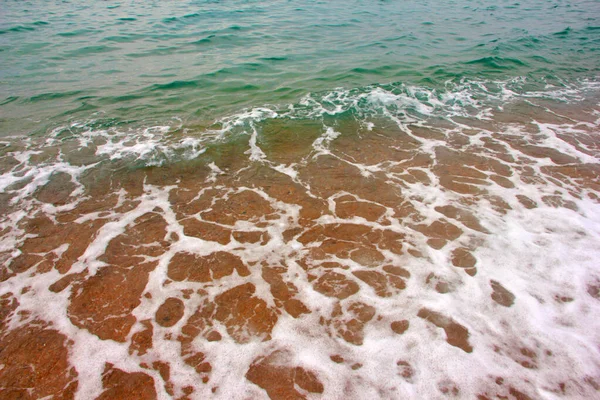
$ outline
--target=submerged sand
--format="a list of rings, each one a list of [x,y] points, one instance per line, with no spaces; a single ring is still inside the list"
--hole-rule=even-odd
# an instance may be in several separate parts
[[[70,149],[51,145],[36,153],[12,144],[3,149],[0,172],[12,180],[0,194],[2,250],[0,254],[0,396],[4,398],[196,399],[205,398],[475,398],[482,399],[593,398],[600,395],[600,269],[600,141],[595,107],[543,109],[522,103],[482,119],[405,124],[384,120],[367,125],[349,121],[326,127],[275,119],[261,126],[261,132],[210,147],[195,159],[154,167],[94,163],[97,150],[111,141],[105,137],[93,138],[87,147]]]

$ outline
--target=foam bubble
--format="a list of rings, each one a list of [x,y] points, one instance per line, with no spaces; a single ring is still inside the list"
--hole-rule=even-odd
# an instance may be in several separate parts
[[[97,398],[105,389],[101,376],[109,364],[129,374],[146,374],[159,398],[190,397],[240,398],[273,396],[277,392],[312,398],[387,398],[490,397],[589,398],[595,395],[600,368],[597,355],[600,277],[597,268],[600,221],[596,106],[546,102],[566,94],[523,94],[518,90],[524,79],[507,82],[449,82],[447,92],[403,85],[354,89],[307,96],[295,106],[250,109],[218,121],[204,132],[184,137],[166,125],[132,131],[71,125],[70,137],[56,129],[48,140],[26,140],[4,154],[0,187],[8,199],[0,221],[0,255],[3,265],[0,297],[20,302],[7,320],[6,332],[44,322],[66,337],[70,363],[77,372],[77,398]],[[274,160],[260,140],[264,122],[277,119],[315,119],[323,124],[318,136],[284,163]],[[225,163],[206,144],[226,140],[228,134],[248,139]],[[161,162],[176,174],[156,174],[157,169],[110,170],[126,159],[151,165]],[[72,164],[72,140],[91,150],[91,163]],[[198,171],[191,173],[173,160],[197,159]],[[574,88],[584,99],[593,87]],[[522,106],[523,114],[510,114],[511,106]]]

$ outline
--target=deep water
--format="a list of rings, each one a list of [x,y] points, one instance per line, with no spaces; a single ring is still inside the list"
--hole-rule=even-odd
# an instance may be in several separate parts
[[[205,123],[250,107],[294,103],[308,93],[323,93],[338,88],[349,89],[388,83],[417,85],[440,90],[448,81],[473,80],[504,80],[520,77],[528,78],[524,90],[541,90],[547,85],[574,85],[581,79],[596,79],[600,66],[600,3],[590,0],[573,2],[552,0],[514,1],[235,1],[141,1],[56,1],[40,2],[3,1],[0,5],[0,135],[41,133],[69,121],[81,122],[100,115],[116,124],[153,125],[177,116],[187,124]]]

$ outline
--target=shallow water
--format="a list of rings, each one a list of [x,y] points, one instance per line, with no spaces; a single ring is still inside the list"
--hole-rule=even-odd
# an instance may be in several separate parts
[[[600,389],[600,271],[600,166],[597,2],[533,2],[496,5],[485,2],[355,2],[210,2],[55,3],[42,10],[27,2],[3,2],[0,33],[2,84],[0,159],[0,397],[114,398],[409,398],[546,399],[598,397]]]

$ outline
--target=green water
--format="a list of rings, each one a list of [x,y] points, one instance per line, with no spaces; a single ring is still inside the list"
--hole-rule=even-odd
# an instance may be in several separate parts
[[[106,1],[1,1],[0,6],[0,136],[31,134],[41,135],[62,124],[101,118],[103,125],[152,126],[176,118],[187,126],[202,125],[249,107],[294,104],[309,93],[327,94],[337,88],[357,90],[369,85],[411,85],[440,90],[463,81],[506,81],[525,77],[518,91],[543,90],[547,87],[571,87],[584,80],[595,81],[600,69],[600,1],[588,0],[574,2],[553,0],[515,1],[247,1]]]

